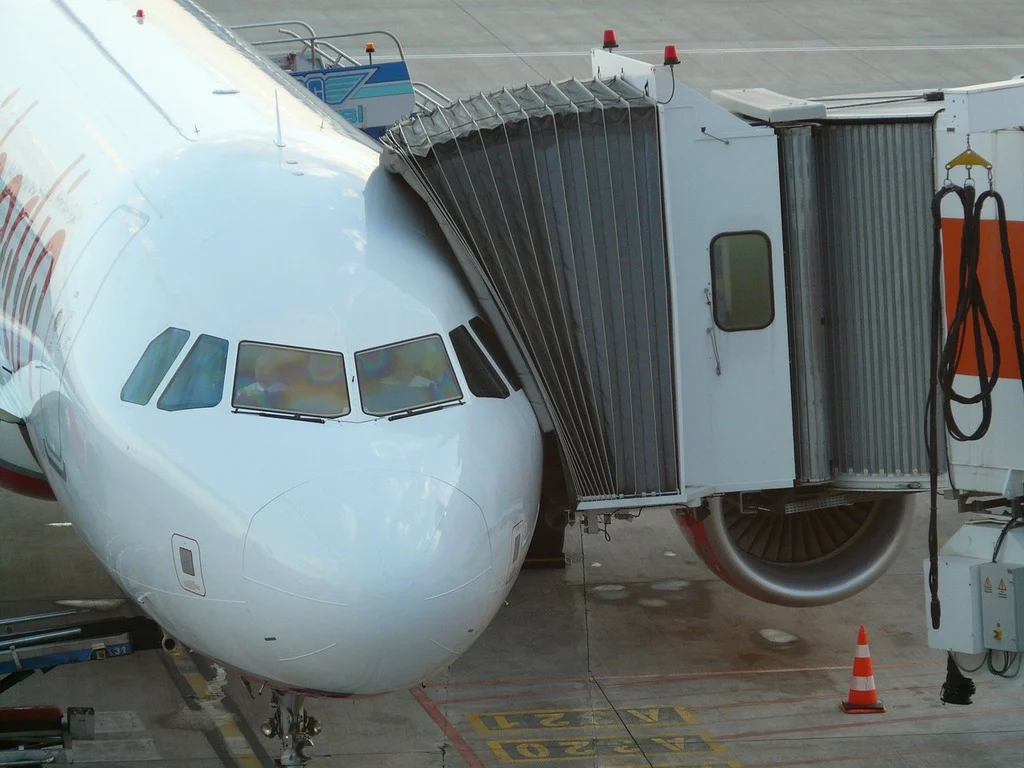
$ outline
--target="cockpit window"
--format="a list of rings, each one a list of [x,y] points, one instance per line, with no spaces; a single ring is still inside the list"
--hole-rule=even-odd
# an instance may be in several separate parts
[[[455,353],[458,359],[470,391],[477,397],[503,399],[509,397],[509,390],[465,326],[460,326],[449,333]]]
[[[233,388],[232,406],[236,408],[324,418],[337,418],[348,414],[351,410],[343,356],[339,353],[273,345],[248,341],[240,342]]]
[[[441,336],[433,335],[355,353],[355,361],[363,410],[369,415],[387,415],[462,399],[462,394]]]
[[[198,337],[156,404],[161,410],[172,411],[215,407],[222,401],[229,342],[224,339],[205,334]]]
[[[519,391],[522,387],[512,362],[501,343],[499,338],[493,327],[480,317],[476,316],[469,321],[469,326],[479,339],[487,351],[491,356],[515,391]]]
[[[123,387],[120,395],[122,401],[140,405],[147,405],[190,336],[190,332],[179,328],[169,327],[149,343]]]

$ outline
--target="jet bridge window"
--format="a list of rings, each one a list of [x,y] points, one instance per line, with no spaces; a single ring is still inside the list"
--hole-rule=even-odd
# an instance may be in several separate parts
[[[439,335],[432,335],[355,353],[355,362],[363,410],[368,414],[382,416],[459,400],[463,397],[443,341]]]
[[[465,326],[459,326],[449,333],[455,352],[466,379],[467,384],[472,394],[478,397],[502,399],[509,397],[509,390]]]
[[[774,318],[774,310],[770,240],[763,232],[736,232],[717,235],[711,242],[711,263],[715,325],[724,331],[740,331],[761,329],[770,325]]]
[[[120,395],[122,401],[140,405],[147,405],[174,362],[190,336],[190,332],[179,328],[169,327],[149,343],[123,387]]]
[[[347,415],[351,411],[344,359],[340,353],[246,341],[239,344],[231,406],[242,409],[323,418],[336,418]]]
[[[198,337],[156,404],[160,410],[173,411],[214,407],[222,401],[229,344],[227,340],[206,334],[202,334]]]

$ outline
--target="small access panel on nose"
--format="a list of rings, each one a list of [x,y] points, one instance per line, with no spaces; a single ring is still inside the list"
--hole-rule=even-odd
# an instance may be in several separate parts
[[[180,586],[185,590],[199,596],[205,596],[206,592],[202,569],[199,544],[196,540],[175,533],[172,537],[172,556]]]

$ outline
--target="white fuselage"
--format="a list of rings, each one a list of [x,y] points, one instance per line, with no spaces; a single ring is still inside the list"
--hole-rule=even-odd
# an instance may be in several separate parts
[[[524,393],[511,385],[505,399],[473,396],[448,333],[479,314],[448,259],[447,246],[414,195],[379,165],[379,150],[186,0],[151,0],[140,22],[127,2],[40,2],[4,4],[0,75],[0,359],[0,383],[18,398],[40,468],[78,532],[129,596],[179,641],[252,677],[294,690],[328,694],[373,694],[411,685],[462,654],[496,615],[520,567],[536,522],[541,472],[540,432]],[[351,407],[345,416],[317,420],[269,417],[232,408],[236,352],[243,340],[343,354]],[[461,404],[394,419],[364,413],[353,357],[358,351],[434,334],[442,338],[461,391]],[[168,411],[156,406],[160,394],[202,333],[231,343],[218,404]],[[123,401],[121,391],[149,344],[169,327],[191,334],[147,405]],[[183,547],[191,553],[193,573],[183,573]],[[40,60],[42,39],[52,53]]]

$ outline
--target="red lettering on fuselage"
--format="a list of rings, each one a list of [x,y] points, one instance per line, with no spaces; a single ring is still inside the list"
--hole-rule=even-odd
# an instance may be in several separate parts
[[[14,178],[4,187],[0,189],[0,247],[5,242],[7,230],[16,208],[16,202],[22,183],[23,178],[19,175]],[[0,180],[3,173],[7,158],[5,153],[0,153]],[[6,205],[6,213],[3,212]]]
[[[4,332],[1,341],[5,358],[15,371],[33,359],[37,335],[45,330],[35,327],[41,314],[36,310],[45,297],[56,259],[63,247],[65,236],[64,229],[54,233],[44,246],[42,237],[51,220],[47,218],[39,231],[33,231],[33,224],[45,201],[37,196],[21,206],[19,196],[23,182],[20,174],[0,189],[0,314],[3,318]],[[0,179],[7,160],[5,154],[0,154]],[[46,270],[39,270],[48,257],[51,262]]]
[[[51,219],[47,217],[34,235],[30,248],[23,242],[19,244],[16,254],[28,253],[24,258],[18,257],[7,284],[8,291],[13,285],[13,292],[9,301],[5,293],[1,311],[15,318],[22,327],[22,333],[11,337],[8,358],[12,360],[15,370],[31,361],[37,335],[44,333],[46,329],[34,327],[39,314],[39,309],[47,292],[54,268],[63,246],[65,234],[63,229],[53,235],[45,247],[39,249]],[[80,154],[56,179],[37,205],[34,199],[24,206],[26,211],[30,211],[28,219],[31,224],[38,219],[56,190],[85,156]],[[40,273],[40,266],[49,258],[49,267]],[[41,286],[36,280],[37,275],[43,278]]]
[[[66,241],[66,230],[60,229],[45,239],[52,217],[42,215],[55,192],[85,157],[81,154],[57,177],[43,196],[35,195],[23,203],[21,199],[24,177],[19,173],[5,182],[5,171],[9,163],[7,152],[0,152],[0,318],[3,331],[0,341],[4,357],[15,371],[32,361],[42,341],[39,337],[50,317],[42,311],[56,266]],[[0,148],[35,105],[34,101],[0,137]],[[87,170],[75,178],[72,188],[77,187],[87,175]],[[0,103],[1,109],[16,96],[16,90]]]
[[[31,104],[19,117],[15,119],[11,126],[8,129],[0,138],[0,149],[6,141],[18,126],[36,106],[39,103],[36,101]]]

